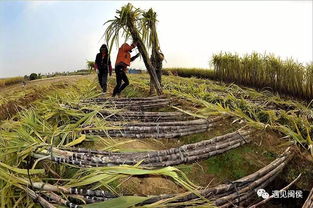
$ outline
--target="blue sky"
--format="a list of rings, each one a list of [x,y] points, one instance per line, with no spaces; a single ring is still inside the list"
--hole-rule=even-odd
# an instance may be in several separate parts
[[[236,52],[240,54],[249,53],[253,51],[273,53],[283,58],[292,57],[297,60],[304,63],[312,61],[312,1],[278,1],[274,2],[268,1],[234,1],[230,2],[224,1],[191,2],[185,1],[181,2],[135,1],[133,5],[145,9],[152,7],[159,15],[158,29],[162,49],[166,57],[165,67],[195,67],[208,68],[211,55],[222,51]],[[103,40],[100,39],[105,29],[102,23],[114,17],[116,10],[128,2],[122,1],[0,1],[0,77],[22,76],[33,72],[42,73],[61,71],[70,71],[85,68],[86,59],[93,60]],[[136,60],[133,66],[143,68],[142,60]],[[116,51],[112,52],[111,58],[114,63],[116,56]]]
[[[113,16],[118,4],[110,2],[94,2],[90,3],[86,2],[34,2],[18,1],[16,2],[0,2],[1,23],[2,27],[0,34],[1,43],[0,47],[1,69],[0,77],[20,75],[28,74],[32,72],[40,72],[44,73],[58,71],[65,71],[79,69],[83,68],[87,58],[93,58],[88,55],[97,52],[90,48],[90,44],[97,46],[103,32],[103,24],[106,19],[114,17]]]

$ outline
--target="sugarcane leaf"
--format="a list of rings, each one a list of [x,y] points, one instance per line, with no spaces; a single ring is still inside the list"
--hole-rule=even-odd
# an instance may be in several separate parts
[[[0,162],[0,166],[1,166],[17,173],[25,175],[28,175],[28,170],[26,169],[22,169],[10,166],[4,163]],[[45,172],[44,169],[29,169],[29,174],[32,175],[39,174],[43,174]]]
[[[123,196],[118,198],[109,200],[104,202],[95,203],[86,205],[84,205],[81,207],[88,208],[101,208],[106,207],[123,208],[127,208],[135,206],[137,204],[149,199],[149,197],[131,196]]]
[[[86,139],[86,135],[84,134],[82,134],[79,138],[74,140],[71,142],[66,144],[65,146],[68,147],[74,146],[81,143]]]

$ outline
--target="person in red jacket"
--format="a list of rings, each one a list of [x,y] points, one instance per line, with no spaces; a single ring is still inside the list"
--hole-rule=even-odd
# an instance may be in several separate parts
[[[103,93],[106,93],[107,89],[107,83],[108,73],[109,73],[111,77],[112,73],[112,68],[110,58],[108,54],[108,49],[106,45],[104,43],[100,48],[100,54],[99,52],[96,56],[95,64],[95,68],[98,74],[98,77],[99,83],[103,91]]]
[[[135,47],[137,46],[136,43],[131,43],[133,44],[129,45],[126,43],[125,43],[119,48],[115,65],[116,81],[116,85],[114,89],[113,94],[112,96],[115,97],[116,95],[120,95],[121,91],[126,87],[129,85],[129,81],[126,75],[126,71],[128,66],[130,66],[130,62],[134,61],[138,56],[139,58],[139,53],[132,57],[131,56],[130,54]],[[122,85],[122,81],[124,82]]]

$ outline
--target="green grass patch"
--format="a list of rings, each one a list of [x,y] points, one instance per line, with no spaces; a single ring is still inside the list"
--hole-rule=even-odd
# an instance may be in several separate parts
[[[251,153],[253,152],[253,148],[248,146],[244,146],[233,150],[231,150],[220,155],[210,158],[205,161],[207,170],[207,172],[213,174],[217,176],[223,180],[236,180],[249,174],[257,170],[258,168],[255,164],[255,163],[256,162],[247,160],[245,156],[246,153]]]

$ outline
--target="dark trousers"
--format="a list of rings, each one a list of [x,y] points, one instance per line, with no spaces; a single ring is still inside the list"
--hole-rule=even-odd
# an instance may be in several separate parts
[[[156,72],[158,79],[161,85],[162,81],[161,79],[162,77],[162,70],[161,69],[157,69]]]
[[[113,92],[113,96],[114,96],[121,93],[122,90],[129,85],[129,81],[124,70],[125,68],[122,66],[117,65],[115,68],[116,78],[116,85]],[[122,85],[122,81],[124,82]]]
[[[99,83],[104,93],[105,92],[107,91],[107,85],[108,71],[106,70],[99,71],[98,77]]]

